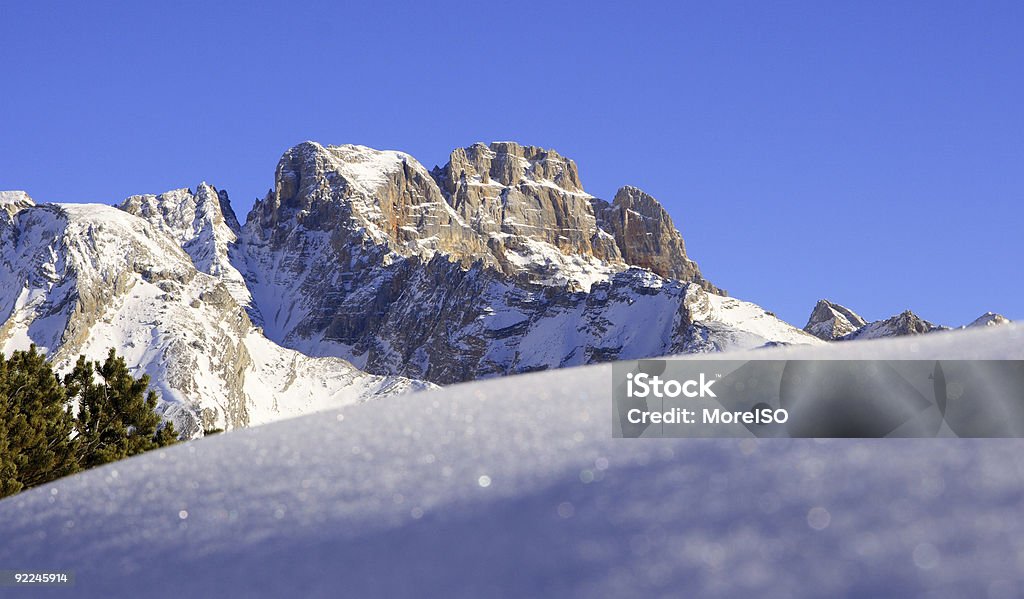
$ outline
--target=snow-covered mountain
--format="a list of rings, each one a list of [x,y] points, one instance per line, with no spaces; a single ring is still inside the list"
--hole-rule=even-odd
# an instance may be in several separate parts
[[[923,319],[909,310],[883,320],[868,322],[847,307],[823,299],[818,301],[803,330],[808,333],[827,341],[841,341],[917,335],[940,331],[950,330],[950,327],[935,324]],[[988,312],[962,328],[1003,325],[1010,323],[1010,320],[996,313]]]
[[[236,272],[201,245],[221,248],[221,237],[197,226],[196,235],[185,239],[184,230],[160,229],[147,220],[109,206],[85,204],[38,205],[24,198],[4,204],[18,207],[0,213],[0,313],[0,347],[5,353],[34,344],[50,353],[59,370],[70,367],[80,353],[99,360],[113,346],[136,371],[149,374],[162,397],[160,409],[188,435],[199,435],[204,428],[244,426],[424,386],[404,378],[372,376],[337,358],[313,358],[279,346],[262,336],[231,291]],[[162,209],[179,207],[178,217],[190,207],[202,206],[208,187],[201,186],[196,196],[183,189],[166,195],[157,205]],[[148,205],[146,200],[129,199],[127,205]]]
[[[586,193],[574,162],[553,151],[504,141],[455,149],[446,165],[428,170],[408,154],[353,145],[329,146],[306,141],[286,151],[276,169],[273,189],[253,206],[243,225],[235,216],[226,194],[209,185],[126,198],[119,206],[36,204],[22,192],[0,192],[0,350],[9,351],[36,343],[65,366],[81,352],[97,359],[114,346],[138,371],[149,373],[163,396],[162,409],[192,434],[209,427],[237,427],[333,405],[425,386],[612,360],[790,344],[820,345],[829,340],[909,334],[937,328],[908,314],[871,324],[840,305],[820,301],[805,331],[792,326],[756,305],[732,298],[705,278],[688,253],[681,233],[658,201],[635,187],[623,186],[609,202]]]
[[[823,299],[818,301],[803,330],[821,339],[829,341],[841,338],[868,324],[865,320],[853,311],[841,305]]]
[[[727,298],[701,275],[667,213],[653,198],[634,188],[624,187],[609,204],[584,192],[574,163],[553,151],[503,142],[454,150],[448,163],[429,172],[410,155],[354,146],[324,146],[308,141],[287,151],[277,167],[274,190],[252,208],[232,257],[247,282],[266,334],[278,343],[310,354],[343,357],[373,373],[402,375],[443,384],[495,375],[671,353],[754,347],[770,343],[819,343],[818,339],[783,322],[754,305]]]
[[[948,330],[948,327],[937,325],[921,318],[908,309],[899,314],[883,320],[868,323],[854,331],[841,337],[841,340],[870,339],[889,337],[924,334],[937,331]]]

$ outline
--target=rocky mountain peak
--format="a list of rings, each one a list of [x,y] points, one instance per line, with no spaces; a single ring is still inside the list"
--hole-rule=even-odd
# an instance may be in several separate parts
[[[920,334],[929,332],[944,327],[941,327],[923,319],[910,310],[907,310],[887,321],[895,323],[897,331],[901,334]]]
[[[428,171],[410,155],[398,151],[382,150],[356,145],[324,146],[315,142],[304,142],[287,151],[279,162],[275,176],[275,187],[250,213],[246,226],[256,243],[268,243],[273,247],[284,247],[291,236],[314,232],[325,234],[344,260],[381,260],[390,255],[427,257],[440,250],[458,261],[467,261],[486,253],[486,248],[456,216]]]
[[[158,195],[149,194],[129,196],[117,207],[124,211],[147,220],[158,229],[170,235],[183,244],[201,235],[206,231],[220,228],[225,230],[222,234],[233,237],[237,236],[240,226],[232,209],[226,192],[217,189],[203,181],[193,193],[190,188],[181,188],[165,192]]]
[[[726,293],[702,278],[698,265],[687,257],[683,239],[668,213],[656,199],[636,187],[625,186],[620,188],[610,204],[595,198],[592,202],[599,226],[612,235],[624,261],[628,264],[646,268],[665,278],[696,282],[709,291],[720,294]]]
[[[599,262],[614,271],[631,265],[649,269],[663,277],[697,282],[710,291],[722,294],[722,290],[704,280],[696,264],[687,258],[682,238],[666,211],[654,198],[631,186],[621,189],[611,204],[584,192],[575,163],[552,150],[506,142],[495,142],[488,145],[480,143],[453,151],[447,164],[432,171],[446,199],[463,220],[479,234],[485,237],[506,272],[518,270],[540,274],[529,254],[538,254],[538,243],[550,246],[562,255],[580,257],[583,261]],[[592,279],[597,270],[584,268]]]
[[[227,193],[204,182],[197,186],[195,192],[188,188],[175,189],[158,195],[135,195],[124,200],[118,207],[123,211],[143,219],[178,243],[189,257],[198,271],[215,276],[224,284],[231,295],[241,306],[250,307],[251,297],[241,274],[231,262],[229,255],[232,246],[238,242],[241,228],[231,207]]]
[[[576,285],[588,289],[593,280],[625,266],[611,236],[599,230],[588,195],[583,190],[575,163],[552,150],[509,142],[495,142],[488,145],[480,143],[453,151],[447,164],[442,168],[435,168],[432,173],[447,203],[464,223],[480,238],[503,272],[510,275],[523,276],[539,282]]]
[[[658,201],[634,188],[623,188],[611,205],[584,193],[575,163],[552,150],[509,142],[479,143],[452,151],[450,162],[430,173],[409,154],[354,145],[328,146],[306,141],[288,150],[278,163],[274,189],[254,207],[246,224],[249,242],[274,248],[289,246],[311,231],[326,235],[339,263],[370,265],[401,257],[430,258],[438,252],[465,266],[477,261],[528,282],[582,289],[632,265],[647,268],[664,277],[697,282],[711,292],[724,293],[703,279],[696,264],[687,258],[682,238]],[[308,244],[293,250],[309,253]],[[597,210],[605,210],[600,225]]]
[[[866,321],[853,311],[841,305],[822,298],[816,304],[806,325],[803,330],[823,340],[834,340],[849,334],[866,325]]]

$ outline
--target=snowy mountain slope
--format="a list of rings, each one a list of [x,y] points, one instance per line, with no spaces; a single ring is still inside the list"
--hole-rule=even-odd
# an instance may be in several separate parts
[[[161,395],[160,409],[188,435],[198,435],[204,428],[248,426],[306,412],[312,409],[357,401],[423,386],[410,381],[369,375],[338,359],[313,359],[277,346],[262,338],[220,278],[196,270],[193,260],[178,244],[181,240],[122,210],[103,205],[69,204],[25,207],[0,226],[0,322],[0,349],[7,352],[34,344],[50,354],[59,371],[70,367],[79,354],[101,360],[112,347],[125,357],[132,369],[149,374]]]
[[[650,272],[634,268],[617,273],[608,280],[597,283],[587,292],[524,284],[513,281],[494,270],[478,264],[466,270],[440,255],[427,262],[399,260],[364,280],[327,312],[321,329],[327,334],[299,340],[296,348],[312,355],[338,355],[371,372],[400,375],[445,384],[492,376],[586,364],[593,362],[681,353],[759,347],[769,343],[824,343],[781,321],[753,304],[710,294],[696,284],[665,280]]]
[[[214,596],[277,597],[545,596],[856,597],[899,596],[1013,597],[1024,588],[1019,558],[1024,527],[1018,515],[1024,493],[1019,441],[827,440],[613,440],[608,421],[610,365],[598,365],[473,383],[317,414],[171,447],[70,477],[0,501],[0,562],[11,568],[75,570],[75,597],[110,597],[143,587],[151,597]],[[744,352],[742,359],[1024,359],[1024,326],[1010,325],[920,337]],[[38,596],[67,596],[69,589],[37,589]]]

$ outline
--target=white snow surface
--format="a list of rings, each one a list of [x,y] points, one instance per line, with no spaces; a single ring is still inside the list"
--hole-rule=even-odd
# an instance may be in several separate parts
[[[613,440],[610,427],[609,364],[490,380],[329,411],[195,441],[89,471],[0,501],[0,565],[23,570],[74,569],[75,589],[34,589],[33,595],[89,597],[145,596],[324,597],[636,596],[765,597],[1016,597],[1024,587],[1023,440]],[[714,356],[718,358],[1024,359],[1024,325],[1011,325],[907,338],[784,348]]]

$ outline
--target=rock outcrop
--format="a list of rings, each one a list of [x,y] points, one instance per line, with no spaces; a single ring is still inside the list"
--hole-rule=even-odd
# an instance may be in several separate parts
[[[591,204],[592,197],[583,190],[575,163],[554,151],[510,142],[497,142],[489,145],[479,144],[453,151],[448,164],[432,172],[448,202],[471,228],[486,241],[506,274],[515,274],[524,266],[529,267],[529,242],[545,243],[563,254],[582,256],[610,263],[622,263],[621,256],[611,239],[598,228]],[[518,259],[505,255],[510,252],[526,258]]]
[[[250,307],[252,303],[251,296],[241,274],[232,263],[229,254],[233,245],[237,243],[241,228],[232,209],[226,192],[217,190],[204,182],[198,185],[194,193],[188,188],[174,190],[158,195],[137,195],[129,197],[119,205],[120,209],[143,219],[175,240],[188,255],[198,271],[215,276],[223,283],[233,298],[243,307]]]
[[[823,340],[831,341],[852,333],[867,324],[865,320],[853,311],[843,306],[821,298],[817,303],[808,321],[803,330]]]
[[[258,236],[260,241],[275,247],[287,242],[288,236],[296,229],[327,234],[338,250],[351,250],[346,257],[381,255],[389,252],[403,256],[428,256],[439,250],[458,259],[470,260],[485,253],[486,249],[450,208],[430,175],[422,165],[409,155],[394,151],[382,151],[355,145],[323,146],[314,142],[304,142],[286,152],[278,164],[274,188],[265,199],[256,204],[247,221],[247,231]],[[378,251],[369,251],[369,246],[375,246]]]
[[[709,291],[724,295],[723,291],[704,280],[696,264],[687,258],[683,241],[668,214],[654,198],[633,187],[622,187],[611,204],[584,192],[575,163],[554,151],[510,142],[496,142],[488,146],[480,143],[453,151],[447,164],[431,171],[444,196],[463,221],[479,234],[504,273],[538,282],[569,283],[586,290],[592,282],[631,266],[648,269],[665,278],[697,283]]]
[[[619,189],[611,204],[597,199],[593,200],[599,226],[612,234],[623,260],[628,264],[648,269],[664,278],[696,282],[712,293],[724,295],[724,292],[704,279],[696,263],[687,257],[684,241],[668,213],[655,199],[638,188],[626,186]]]

